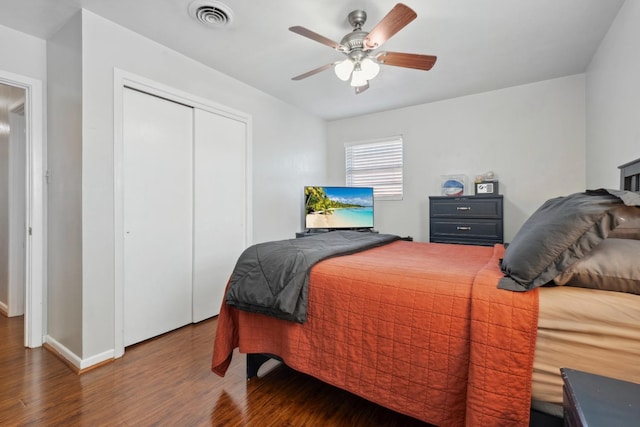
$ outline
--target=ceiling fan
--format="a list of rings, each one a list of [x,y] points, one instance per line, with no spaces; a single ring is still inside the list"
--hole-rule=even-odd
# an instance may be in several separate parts
[[[336,74],[343,81],[351,80],[350,85],[356,88],[354,93],[358,94],[369,88],[369,81],[377,75],[381,64],[423,70],[430,70],[436,62],[437,56],[394,52],[377,52],[376,49],[416,18],[417,14],[410,8],[402,3],[398,3],[391,10],[369,33],[361,29],[367,18],[366,12],[362,10],[352,11],[348,16],[348,20],[354,30],[343,37],[340,43],[334,41],[301,26],[293,26],[288,29],[293,32],[330,47],[342,53],[348,57],[344,60],[330,63],[294,77],[291,80],[301,80],[333,67]]]

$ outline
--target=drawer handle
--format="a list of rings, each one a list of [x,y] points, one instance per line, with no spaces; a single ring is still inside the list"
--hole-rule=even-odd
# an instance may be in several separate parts
[[[460,231],[470,231],[471,229],[471,227],[469,226],[457,226],[456,229]]]
[[[457,205],[456,210],[461,211],[470,211],[471,209],[471,207],[469,206],[458,206]]]

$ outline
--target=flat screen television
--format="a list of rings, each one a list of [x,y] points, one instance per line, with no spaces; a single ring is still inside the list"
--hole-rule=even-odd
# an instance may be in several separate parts
[[[374,227],[374,208],[373,187],[347,187],[325,186],[306,186],[304,190],[305,198],[305,228],[309,230],[320,229],[368,229]]]

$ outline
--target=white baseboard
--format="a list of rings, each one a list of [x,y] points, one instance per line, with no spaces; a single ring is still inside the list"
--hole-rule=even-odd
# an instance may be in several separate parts
[[[45,342],[61,357],[70,365],[75,368],[79,372],[83,371],[107,361],[114,359],[114,350],[109,350],[99,354],[83,359],[78,356],[73,352],[52,337],[48,335],[45,338]]]
[[[87,370],[87,369],[98,365],[103,363],[107,361],[113,361],[115,353],[113,349],[106,351],[101,353],[81,360],[81,370]]]
[[[24,311],[20,311],[16,312],[16,310],[10,311],[9,306],[5,303],[1,301],[0,302],[0,314],[2,314],[7,317],[15,317],[24,315]],[[15,304],[13,307],[15,308]]]

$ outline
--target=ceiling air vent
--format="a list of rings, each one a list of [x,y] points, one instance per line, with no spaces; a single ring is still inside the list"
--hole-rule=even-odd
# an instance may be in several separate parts
[[[207,26],[220,28],[230,26],[233,19],[233,11],[226,5],[218,1],[200,0],[195,0],[189,6],[189,15],[197,21]]]

